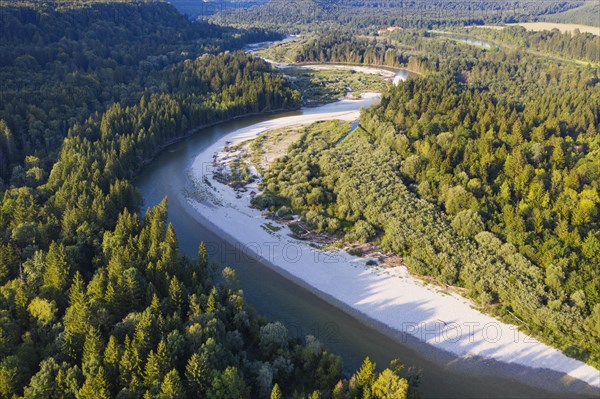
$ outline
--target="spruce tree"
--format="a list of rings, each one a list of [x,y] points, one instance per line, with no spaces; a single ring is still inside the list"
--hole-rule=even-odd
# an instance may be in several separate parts
[[[62,244],[58,244],[55,242],[51,242],[45,262],[45,271],[43,275],[43,283],[42,290],[48,294],[53,299],[59,299],[62,293],[66,290],[69,280],[70,269],[65,248]]]
[[[272,390],[270,397],[270,399],[282,399],[282,393],[280,388],[278,384],[276,383],[275,383]]]
[[[200,396],[205,392],[209,384],[210,372],[207,359],[205,355],[202,355],[196,352],[188,359],[185,370],[185,376],[188,387],[188,392]]]
[[[175,369],[172,369],[165,377],[161,387],[160,399],[179,399],[185,397],[185,390],[178,373]]]

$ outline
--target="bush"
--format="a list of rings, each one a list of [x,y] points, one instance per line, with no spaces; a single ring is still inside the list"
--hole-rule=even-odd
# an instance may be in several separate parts
[[[353,248],[349,248],[345,251],[349,254],[353,256],[358,256],[362,255],[362,251],[358,248],[357,248],[351,247]]]
[[[454,214],[458,213],[463,210],[469,209],[474,204],[476,204],[476,200],[474,196],[463,187],[461,186],[457,186],[449,189],[446,195],[445,206],[447,214]]]
[[[422,161],[418,155],[410,155],[402,164],[401,169],[402,173],[414,180],[415,180],[418,174],[422,168]]]
[[[346,240],[351,241],[367,242],[370,239],[375,236],[376,232],[374,227],[369,222],[362,220],[358,220],[355,224],[351,231],[346,235]]]
[[[289,207],[285,206],[283,206],[277,211],[276,215],[280,218],[284,218],[284,219],[289,217],[292,215],[292,211]]]
[[[456,215],[451,223],[452,227],[459,235],[470,238],[475,236],[483,231],[485,226],[480,216],[477,212],[470,210],[463,210]]]

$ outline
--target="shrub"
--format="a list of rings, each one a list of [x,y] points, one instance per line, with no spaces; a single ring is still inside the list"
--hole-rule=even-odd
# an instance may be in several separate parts
[[[460,235],[466,237],[474,237],[478,234],[484,230],[484,224],[480,216],[477,212],[470,210],[463,210],[456,215],[453,220],[451,224],[455,231]]]

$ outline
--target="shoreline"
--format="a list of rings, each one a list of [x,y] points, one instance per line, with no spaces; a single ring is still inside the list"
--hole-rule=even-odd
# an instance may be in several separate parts
[[[261,112],[244,114],[202,125],[197,126],[188,130],[182,135],[174,138],[159,146],[153,154],[149,158],[143,159],[138,167],[134,172],[134,176],[139,175],[143,170],[147,166],[169,147],[195,134],[204,129],[235,121],[241,119],[261,116],[274,115],[290,112],[300,111],[302,107],[300,107],[286,109],[282,108]]]
[[[248,196],[237,198],[233,189],[212,180],[209,195],[220,194],[220,206],[207,203],[207,199],[187,198],[187,204],[192,210],[193,215],[199,217],[216,233],[237,244],[245,245],[253,255],[275,271],[362,322],[395,339],[410,337],[412,346],[418,346],[420,352],[436,352],[436,358],[443,351],[446,358],[476,370],[479,363],[498,364],[491,368],[510,378],[544,389],[561,390],[573,394],[572,388],[576,386],[576,392],[592,395],[597,393],[600,382],[598,371],[582,362],[567,357],[559,351],[522,334],[518,342],[512,342],[508,334],[514,334],[513,327],[474,310],[467,299],[443,292],[437,287],[425,285],[422,281],[409,275],[404,270],[385,271],[365,267],[360,260],[338,252],[316,251],[308,245],[265,230],[263,224],[270,222],[257,211],[250,208]],[[215,150],[220,151],[224,141],[239,142],[255,137],[277,125],[289,126],[295,118],[304,124],[316,120],[357,118],[358,110],[349,111],[343,101],[320,108],[332,111],[320,113],[304,109],[304,115],[281,118],[276,122],[255,124],[230,133],[197,155],[192,171],[198,175],[198,162],[203,173]],[[484,340],[466,341],[461,337],[456,340],[448,340],[440,323],[464,326],[476,320],[494,324],[505,336],[499,345]],[[295,247],[309,256],[302,259],[303,268],[298,268],[298,260],[292,262],[283,254],[269,253],[265,258],[265,244],[274,245]],[[317,257],[330,254],[341,257],[336,262],[316,261]],[[446,322],[440,318],[455,317]],[[452,306],[459,306],[455,315]],[[535,382],[530,381],[533,374]]]
[[[293,112],[300,111],[304,108],[316,108],[328,104],[323,104],[306,105],[292,108],[280,108],[262,112],[248,113],[217,121],[197,126],[188,130],[182,135],[174,138],[159,146],[154,154],[148,158],[142,160],[139,166],[134,172],[134,176],[139,174],[144,168],[169,147],[195,134],[204,129],[216,126],[237,120],[254,117],[272,115],[283,114],[289,112]],[[378,68],[384,70],[388,67],[388,71],[397,72],[405,71],[412,74],[418,74],[407,69],[389,67],[370,66],[359,64],[342,64],[316,63],[309,65],[340,66],[356,66],[368,68]],[[292,64],[289,66],[297,66],[301,67],[308,64]],[[264,59],[267,63],[274,64],[278,64]],[[362,93],[366,95],[371,93]]]
[[[290,68],[296,68],[332,70],[338,68],[368,73],[364,70],[371,70],[371,73],[391,73],[395,76],[390,77],[398,76],[401,73],[406,74],[402,80],[406,80],[408,77],[415,76],[423,76],[423,74],[409,69],[405,67],[397,67],[384,65],[374,64],[345,63],[339,62],[311,62],[287,63],[277,62],[263,57],[262,59],[276,68],[283,70]]]
[[[564,374],[550,369],[534,368],[498,361],[494,359],[481,356],[460,357],[453,353],[433,346],[405,332],[394,329],[387,325],[352,307],[333,296],[316,288],[284,268],[277,265],[266,258],[255,254],[245,253],[245,256],[250,256],[283,277],[357,320],[362,324],[379,332],[402,345],[408,345],[429,360],[441,364],[455,372],[473,374],[479,376],[493,376],[515,381],[534,388],[545,390],[553,394],[565,394],[572,398],[592,398],[597,397],[599,391],[582,380],[567,376],[568,385],[558,382],[565,378]],[[222,239],[237,247],[243,247],[248,245],[224,230],[192,206],[183,198],[181,203],[190,207],[192,217]],[[487,368],[487,372],[480,369],[483,364]],[[409,363],[408,359],[400,359],[401,361]]]

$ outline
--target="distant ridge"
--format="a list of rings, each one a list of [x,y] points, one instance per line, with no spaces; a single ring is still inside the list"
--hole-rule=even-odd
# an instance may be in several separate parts
[[[215,15],[214,22],[226,24],[285,26],[292,29],[302,30],[303,26],[322,23],[342,24],[352,29],[362,29],[370,27],[395,25],[405,27],[431,27],[437,25],[461,25],[491,23],[508,23],[534,20],[540,16],[564,12],[584,5],[584,0],[569,0],[562,2],[544,2],[529,0],[510,2],[495,0],[472,1],[462,0],[453,1],[437,0],[404,1],[396,0],[367,1],[363,0],[272,0],[265,4],[242,10],[223,10]]]

